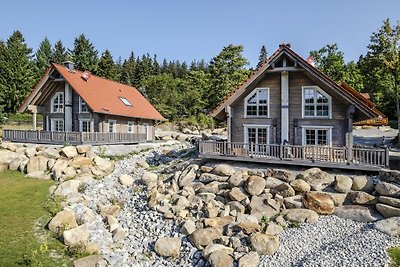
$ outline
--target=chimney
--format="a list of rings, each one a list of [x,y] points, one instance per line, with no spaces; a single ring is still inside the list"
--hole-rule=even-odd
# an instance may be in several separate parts
[[[289,43],[284,43],[286,42],[282,43],[279,45],[279,49],[280,48],[284,46],[289,47],[287,48],[291,48],[291,44]]]
[[[74,62],[70,61],[67,61],[63,63],[65,67],[67,67],[68,70],[73,71],[74,69]]]
[[[306,60],[311,66],[315,67],[315,60],[314,56],[310,55]]]

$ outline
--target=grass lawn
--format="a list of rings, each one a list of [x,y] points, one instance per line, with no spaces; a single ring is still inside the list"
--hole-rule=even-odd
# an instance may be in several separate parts
[[[388,249],[388,253],[392,260],[391,267],[399,267],[400,265],[400,247],[393,247]]]
[[[25,178],[21,173],[14,171],[5,171],[0,174],[0,266],[5,266],[9,267],[18,266],[71,266],[71,262],[66,258],[64,246],[44,229],[44,226],[51,217],[49,210],[46,206],[48,205],[48,190],[50,186],[54,184],[54,181]]]

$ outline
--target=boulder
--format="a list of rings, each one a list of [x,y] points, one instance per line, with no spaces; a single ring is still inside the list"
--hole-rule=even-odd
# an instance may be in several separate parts
[[[155,252],[159,255],[163,257],[170,257],[174,258],[178,257],[180,253],[181,243],[181,238],[177,237],[161,237],[156,241],[155,246]]]
[[[54,193],[56,195],[60,195],[65,197],[72,194],[77,193],[78,193],[79,188],[82,183],[81,181],[77,180],[68,180],[70,181],[66,181],[60,184]]]
[[[241,170],[237,170],[233,175],[232,174],[228,180],[229,185],[233,187],[241,187],[245,184],[244,183],[246,180],[244,176],[242,171]]]
[[[145,171],[143,175],[142,176],[142,180],[145,185],[150,189],[156,186],[158,179],[158,175],[154,173],[146,171]]]
[[[284,228],[280,225],[274,222],[270,222],[270,224],[269,222],[266,231],[265,229],[265,234],[275,235],[279,235],[280,233],[284,232]]]
[[[179,177],[178,182],[180,187],[183,187],[189,185],[196,177],[199,166],[196,164],[191,164],[185,169]]]
[[[61,149],[61,153],[68,158],[71,158],[69,159],[76,157],[78,155],[77,148],[74,146],[66,146]]]
[[[325,214],[323,215],[331,214],[333,213],[335,209],[335,205],[333,199],[329,195],[319,192],[312,191],[304,194],[303,198],[303,202],[306,208],[310,209],[318,213],[319,214]]]
[[[276,194],[278,194],[284,198],[287,197],[291,197],[295,196],[295,190],[287,183],[283,183],[278,186],[271,189],[271,193],[275,195]]]
[[[73,262],[73,266],[76,267],[96,267],[100,265],[97,265],[101,262],[102,258],[102,256],[100,255],[90,255],[76,260]]]
[[[200,182],[207,183],[215,181],[220,182],[226,182],[229,178],[229,176],[220,176],[215,174],[207,173],[202,173],[199,178]]]
[[[129,175],[123,174],[118,178],[119,181],[122,185],[131,186],[133,185],[134,181],[133,177]]]
[[[266,184],[265,188],[270,189],[274,188],[284,183],[284,182],[278,179],[271,177],[267,177],[266,180]]]
[[[381,195],[384,196],[395,197],[400,198],[400,187],[396,185],[390,183],[384,182],[380,182],[375,186],[375,190]]]
[[[56,148],[52,147],[47,147],[46,149],[40,152],[39,153],[47,158],[49,158],[56,159],[60,157],[60,153],[59,152]]]
[[[107,159],[104,159],[98,156],[97,155],[94,159],[95,164],[97,165],[98,169],[104,172],[109,173],[113,171],[114,167],[113,162]]]
[[[339,206],[343,205],[347,197],[347,194],[343,193],[328,192],[324,192],[324,194],[329,195],[332,199],[334,202],[335,206]]]
[[[312,168],[307,170],[301,175],[301,178],[310,184],[312,190],[320,191],[333,184],[335,180],[334,176],[317,168]]]
[[[397,237],[399,237],[400,235],[400,217],[392,217],[390,218],[378,221],[374,224],[374,228],[390,236]]]
[[[376,209],[386,218],[395,217],[400,217],[400,208],[393,207],[385,204],[379,203],[375,205]]]
[[[371,177],[363,176],[355,176],[354,178],[353,176],[352,190],[357,191],[364,191],[370,193],[374,191],[374,185],[373,181]]]
[[[104,205],[99,204],[99,212],[102,217],[106,217],[108,215],[116,216],[120,210],[121,208],[120,206],[115,204],[111,205],[104,206]]]
[[[257,223],[251,222],[246,221],[248,222],[242,222],[237,225],[237,227],[241,230],[246,234],[251,234],[257,232],[259,232],[261,230],[261,226]]]
[[[375,205],[377,202],[377,198],[374,196],[373,196],[368,193],[361,191],[356,191],[348,193],[348,197],[349,201],[353,204],[364,205]]]
[[[29,158],[30,158],[36,155],[37,152],[36,147],[29,147],[25,149],[24,154]]]
[[[260,263],[260,258],[258,253],[254,251],[251,251],[240,258],[238,262],[238,267],[258,267]]]
[[[93,162],[92,159],[86,157],[78,156],[80,157],[76,157],[70,162],[69,166],[76,168],[81,168],[85,166],[91,166]]]
[[[225,164],[219,164],[215,166],[212,172],[217,175],[222,176],[229,176],[233,175],[236,171],[235,170],[232,166]]]
[[[193,232],[189,237],[190,242],[196,247],[199,249],[202,249],[207,246],[213,243],[214,240],[220,239],[222,235],[220,231],[215,228],[211,227],[207,227],[207,228],[198,229]]]
[[[348,219],[355,221],[362,222],[373,222],[381,219],[383,215],[381,215],[372,208],[370,207],[355,205],[344,205],[346,206],[336,207],[334,214],[335,215],[341,218]]]
[[[89,231],[86,225],[82,225],[63,232],[63,243],[68,246],[74,247],[75,246],[80,246],[84,245],[88,242],[89,238]]]
[[[225,226],[233,222],[234,222],[235,218],[231,216],[220,216],[222,217],[208,218],[204,219],[204,225],[209,227],[218,228],[218,230],[222,229]]]
[[[68,167],[71,161],[65,158],[58,158],[53,166],[52,170],[56,173],[62,173],[63,170]]]
[[[233,248],[229,247],[219,244],[210,244],[202,252],[204,257],[208,258],[213,252],[220,251],[224,251],[228,254],[232,254],[234,252]]]
[[[399,198],[395,198],[384,196],[379,196],[378,201],[381,203],[389,205],[395,207],[400,208],[400,200]]]
[[[264,190],[266,185],[266,180],[260,176],[252,175],[247,179],[245,189],[249,194],[253,196],[257,196],[261,194]]]
[[[257,234],[253,234],[250,238],[250,242],[252,247],[258,254],[263,255],[273,255],[278,249],[280,244],[279,237],[274,235],[255,233]]]
[[[0,161],[1,163],[5,163],[9,164],[14,158],[19,157],[19,154],[16,153],[8,150],[0,150]]]
[[[196,227],[195,222],[191,219],[190,218],[186,220],[182,226],[180,231],[182,231],[180,232],[186,235],[189,235],[193,233],[196,229]]]
[[[146,169],[150,167],[150,166],[145,159],[142,159],[140,160],[136,163],[140,168]]]
[[[233,259],[226,251],[222,250],[218,250],[210,254],[209,258],[209,262],[211,266],[212,267],[231,267],[235,266],[233,264],[234,260]]]
[[[283,170],[274,170],[271,172],[271,176],[278,179],[283,181],[289,183],[294,180],[296,179],[296,175],[292,172]]]
[[[112,233],[113,238],[114,242],[118,242],[122,241],[126,238],[128,234],[127,230],[122,227],[119,227],[115,229]]]
[[[244,193],[243,193],[241,189],[237,187],[233,187],[229,193],[229,197],[234,201],[239,201],[239,202],[247,198],[247,195]]]
[[[77,174],[76,170],[72,167],[68,166],[70,167],[67,167],[67,168],[63,170],[63,171],[64,176],[63,174],[64,181],[67,177],[68,179],[71,178],[75,177],[76,173]]]
[[[250,213],[252,215],[258,219],[258,221],[260,221],[262,217],[272,218],[279,214],[280,210],[280,204],[276,201],[274,200],[270,194],[262,194],[264,195],[257,196],[253,196],[249,205]]]
[[[90,145],[78,145],[77,144],[76,149],[79,154],[84,154],[88,152],[92,149],[92,146]]]
[[[302,193],[307,192],[311,190],[311,186],[305,181],[301,179],[296,179],[290,182],[290,186],[297,192],[298,192]]]
[[[284,202],[285,206],[287,209],[304,208],[303,200],[301,195],[295,195],[297,196],[289,197],[284,198]]]
[[[49,223],[48,226],[49,230],[54,233],[59,233],[62,231],[77,227],[78,225],[76,221],[75,214],[74,212],[70,211],[65,211],[65,210],[57,213]]]
[[[287,209],[280,213],[284,216],[285,220],[292,222],[305,223],[305,222],[310,223],[314,223],[318,221],[319,217],[317,213],[315,211],[307,209]]]
[[[19,169],[21,165],[25,165],[29,162],[29,158],[23,155],[20,155],[20,156],[13,158],[8,167],[11,170],[17,170]]]
[[[47,163],[48,159],[43,156],[35,156],[30,158],[27,164],[27,173],[38,172],[38,171],[45,172],[47,169]]]
[[[343,175],[337,175],[335,178],[335,182],[334,189],[338,192],[342,193],[346,193],[350,191],[352,187],[353,181],[350,177]]]
[[[119,226],[118,220],[115,217],[111,215],[107,215],[106,218],[107,223],[108,227],[108,229],[111,233],[112,232],[118,228]]]

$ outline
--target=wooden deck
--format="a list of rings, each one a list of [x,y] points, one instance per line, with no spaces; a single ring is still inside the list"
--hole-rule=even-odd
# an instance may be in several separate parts
[[[388,149],[378,149],[335,147],[319,146],[305,146],[291,145],[265,144],[259,145],[255,144],[235,143],[208,141],[199,143],[199,149],[200,157],[211,159],[229,160],[251,162],[291,165],[332,168],[361,170],[372,171],[376,171],[389,166],[389,153]]]
[[[24,143],[52,144],[56,144],[60,145],[69,144],[73,145],[84,144],[102,145],[109,144],[133,144],[147,141],[147,135],[144,133],[113,133],[91,132],[63,132],[41,131],[19,130],[5,130],[3,132],[3,141],[19,142]]]

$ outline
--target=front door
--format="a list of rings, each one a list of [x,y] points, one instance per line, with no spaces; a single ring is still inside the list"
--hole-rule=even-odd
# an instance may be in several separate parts
[[[268,126],[254,126],[248,125],[250,126],[245,126],[245,142],[252,151],[256,152],[260,152],[261,154],[266,153],[268,148],[267,146],[269,143],[269,130]]]
[[[148,123],[144,123],[143,125],[145,130],[146,136],[146,140],[148,141],[152,139],[151,134],[151,125],[150,127]]]

